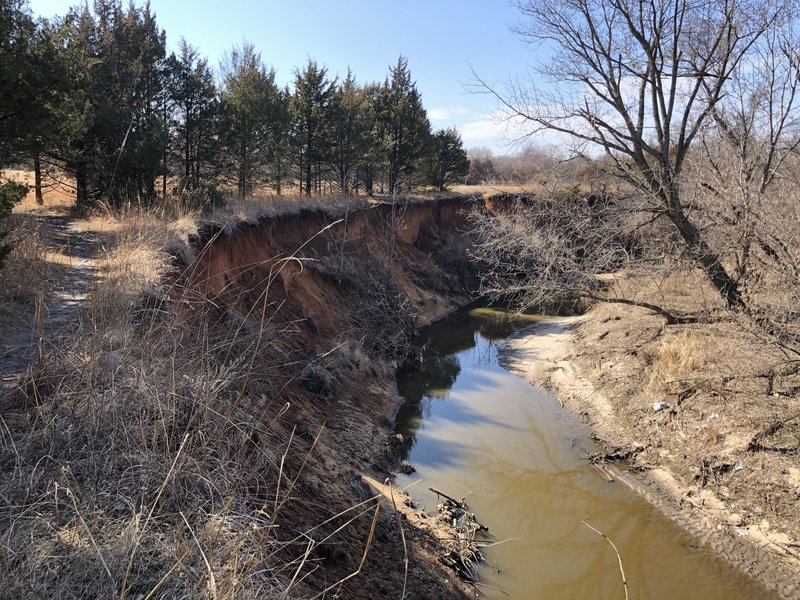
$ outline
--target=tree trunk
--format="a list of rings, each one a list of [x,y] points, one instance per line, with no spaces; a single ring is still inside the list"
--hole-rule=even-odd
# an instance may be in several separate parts
[[[718,256],[703,238],[700,231],[689,221],[678,202],[671,202],[668,216],[688,246],[692,256],[703,270],[711,282],[723,298],[729,308],[739,309],[745,308],[738,282],[727,273]]]
[[[35,199],[37,204],[42,205],[44,204],[42,189],[41,157],[38,151],[36,151],[33,156],[35,185]]]
[[[184,164],[185,177],[187,184],[191,176],[191,152],[189,138],[187,133],[184,150]]]
[[[310,158],[307,157],[305,167],[305,191],[307,196],[311,196],[312,174],[312,164]]]
[[[77,206],[83,208],[89,206],[88,189],[88,171],[87,164],[83,161],[79,161],[76,166],[76,171],[75,175],[76,179],[76,202]]]
[[[162,153],[162,200],[165,201],[167,196],[168,159],[168,147],[167,136],[165,136],[163,140]],[[163,104],[163,120],[164,130],[168,133],[168,124],[167,101],[165,96]]]

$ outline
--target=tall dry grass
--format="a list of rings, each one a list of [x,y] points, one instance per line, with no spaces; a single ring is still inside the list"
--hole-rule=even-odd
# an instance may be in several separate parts
[[[59,345],[31,368],[0,417],[0,598],[110,598],[146,600],[153,598],[294,598],[316,566],[313,550],[353,523],[374,520],[364,551],[371,546],[378,501],[373,497],[317,524],[324,536],[308,529],[296,534],[287,524],[300,478],[313,460],[318,438],[298,440],[289,424],[295,407],[275,400],[274,387],[284,380],[289,351],[283,342],[293,333],[265,312],[260,319],[232,321],[219,318],[217,307],[183,284],[175,262],[186,261],[185,223],[177,226],[143,212],[134,212],[108,226],[111,236],[101,261],[99,276],[81,313],[79,330],[74,339]]]
[[[2,286],[0,286],[0,306],[13,302],[30,304],[39,294],[46,292],[52,282],[52,266],[48,258],[41,225],[37,220],[29,215],[14,214],[7,217],[3,224],[10,232],[4,243],[11,245],[11,251],[3,265],[2,278]]]
[[[668,390],[671,383],[691,378],[707,366],[708,354],[708,340],[696,332],[690,331],[684,331],[668,337],[653,345],[646,348],[642,354],[642,359],[647,369],[648,377],[645,389],[654,392],[663,392]]]

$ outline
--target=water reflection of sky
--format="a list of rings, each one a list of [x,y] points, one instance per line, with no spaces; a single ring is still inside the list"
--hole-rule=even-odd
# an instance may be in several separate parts
[[[489,312],[464,311],[433,326],[420,338],[421,365],[412,373],[399,377],[398,386],[406,401],[398,413],[395,429],[406,438],[405,455],[419,471],[409,476],[397,476],[400,485],[416,484],[410,492],[430,510],[435,510],[436,496],[427,489],[435,486],[456,497],[468,496],[470,507],[490,528],[493,539],[514,538],[486,552],[499,571],[485,570],[486,583],[503,590],[503,594],[481,589],[486,597],[529,599],[594,598],[622,597],[616,559],[605,541],[580,523],[585,517],[613,538],[625,557],[631,596],[644,599],[767,598],[761,588],[712,555],[693,548],[693,540],[625,486],[610,482],[579,456],[578,448],[589,451],[597,449],[577,417],[560,408],[550,395],[504,370],[497,362],[498,343],[522,324],[499,320]]]

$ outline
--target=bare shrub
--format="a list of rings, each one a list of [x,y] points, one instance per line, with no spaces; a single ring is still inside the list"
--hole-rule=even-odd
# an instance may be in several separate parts
[[[356,255],[323,255],[311,264],[311,268],[334,279],[343,287],[350,290],[349,295],[353,301],[352,319],[354,324],[351,337],[359,341],[367,351],[386,359],[402,363],[410,350],[410,343],[415,333],[415,313],[408,298],[391,275],[391,265],[372,254],[362,252]]]
[[[770,162],[769,157],[779,151],[787,151],[782,146],[773,150],[758,145],[764,140],[752,139],[740,142],[751,148],[743,156],[732,140],[713,137],[709,133],[704,156],[695,162],[686,186],[692,192],[697,215],[708,235],[739,283],[747,309],[736,316],[739,323],[757,335],[771,339],[796,356],[800,356],[800,314],[797,309],[800,304],[800,217],[797,210],[798,196],[797,187],[800,164],[794,155],[783,155],[779,162]]]
[[[598,275],[621,268],[629,255],[626,240],[618,235],[621,231],[611,199],[567,194],[560,197],[520,198],[511,200],[509,205],[492,212],[476,211],[471,214],[472,233],[477,239],[472,255],[481,267],[481,292],[495,296],[510,298],[522,310],[573,301],[581,297],[598,295],[604,286]]]

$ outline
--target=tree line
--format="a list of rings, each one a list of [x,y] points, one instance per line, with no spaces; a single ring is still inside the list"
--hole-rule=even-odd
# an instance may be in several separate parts
[[[227,190],[243,198],[267,187],[280,194],[291,188],[304,194],[406,193],[415,186],[429,186],[441,191],[466,175],[470,164],[456,129],[433,131],[405,57],[401,55],[383,82],[359,83],[351,70],[340,78],[313,59],[295,71],[292,86],[279,86],[274,69],[267,65],[254,45],[247,43],[232,48],[224,57],[218,78],[195,47],[181,39],[176,52],[168,54],[165,34],[148,4],[123,6],[120,0],[95,0],[93,6],[82,5],[53,20],[34,19],[25,0],[0,0],[0,87],[0,164],[28,162],[35,172],[37,199],[41,201],[42,178],[50,169],[74,183],[76,203],[81,207],[92,207],[102,200],[116,207],[131,202],[146,204],[174,195],[197,207],[217,202]]]

